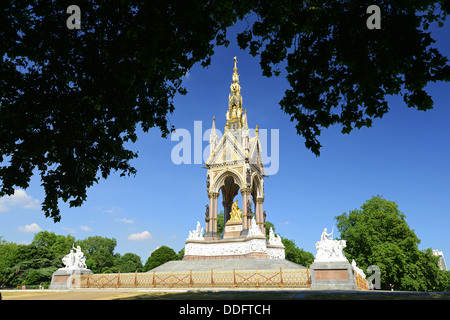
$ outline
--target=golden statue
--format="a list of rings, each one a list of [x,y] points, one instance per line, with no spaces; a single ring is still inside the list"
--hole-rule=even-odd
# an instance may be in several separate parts
[[[228,221],[242,221],[242,212],[237,205],[238,201],[237,199],[232,205],[232,209],[230,213],[230,220]]]

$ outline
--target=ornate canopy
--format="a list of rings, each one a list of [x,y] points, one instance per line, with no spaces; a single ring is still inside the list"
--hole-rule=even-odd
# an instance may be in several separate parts
[[[251,138],[247,120],[247,111],[243,109],[243,103],[237,65],[237,60],[235,56],[231,88],[228,101],[228,109],[226,113],[226,123],[223,135],[219,141],[215,126],[215,116],[213,120],[210,141],[210,153],[206,162],[207,174],[207,192],[210,199],[209,214],[206,219],[207,223],[206,237],[214,239],[220,236],[216,234],[217,226],[217,198],[222,194],[224,210],[225,222],[229,220],[232,203],[240,190],[243,200],[239,203],[242,208],[243,223],[243,235],[247,234],[251,219],[254,213],[258,225],[264,233],[264,215],[262,209],[262,204],[264,200],[264,167],[261,154],[261,145],[258,132],[258,125],[255,129],[255,136]],[[252,204],[256,206],[252,211]]]

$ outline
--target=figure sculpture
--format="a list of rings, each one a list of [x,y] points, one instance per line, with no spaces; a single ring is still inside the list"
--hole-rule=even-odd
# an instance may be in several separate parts
[[[257,225],[256,221],[254,217],[252,217],[251,221],[251,225],[249,229],[248,236],[260,235],[264,235],[263,234]]]
[[[271,227],[269,231],[269,241],[268,239],[269,244],[274,245],[282,245],[281,238],[279,235],[274,234],[273,228]]]
[[[250,170],[247,170],[246,175],[246,181],[248,185],[251,185],[251,174]]]
[[[205,216],[206,217],[205,220],[208,220],[209,218],[209,213],[210,209],[209,211],[209,205],[208,204],[204,207],[206,207]]]
[[[247,202],[247,215],[251,215],[252,211],[252,204],[250,198]]]
[[[232,209],[230,213],[230,220],[228,221],[242,221],[242,212],[239,208],[237,202],[238,204],[238,200],[236,200],[232,205]]]
[[[346,240],[335,240],[331,238],[333,233],[327,233],[326,227],[321,234],[321,240],[316,243],[316,248],[317,252],[316,257],[314,261],[347,261],[344,254],[343,250],[346,246]]]
[[[332,240],[332,236],[333,232],[329,233],[327,233],[327,228],[324,228],[324,230],[321,235],[321,241],[323,241]]]
[[[83,252],[82,253],[81,249],[79,245],[75,250],[74,244],[69,253],[62,258],[62,261],[65,266],[64,269],[83,269],[87,268],[85,261],[86,259]],[[76,252],[73,251],[76,250]]]
[[[189,234],[188,239],[203,240],[204,240],[203,233],[203,228],[201,228],[200,223],[198,220],[197,223],[196,230],[190,231],[189,230]]]

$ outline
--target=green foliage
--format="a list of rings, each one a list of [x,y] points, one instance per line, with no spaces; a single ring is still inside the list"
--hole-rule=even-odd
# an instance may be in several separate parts
[[[294,241],[286,238],[281,237],[282,243],[285,248],[285,259],[303,266],[309,267],[314,260],[314,256],[313,254],[302,249],[298,248]],[[266,232],[266,238],[269,239],[270,235],[270,230],[272,227],[274,234],[276,229],[273,223],[267,221],[265,222]]]
[[[275,231],[275,227],[272,222],[266,221],[265,224],[266,237],[268,240],[270,236],[269,232],[270,234],[270,228],[273,228],[274,233]]]
[[[62,257],[67,254],[74,244],[76,238],[70,235],[65,236],[61,235],[56,235],[54,232],[42,231],[35,234],[32,242],[35,246],[48,248],[51,255],[57,257]]]
[[[177,260],[182,260],[184,258],[185,252],[185,247],[183,247],[177,254]]]
[[[2,240],[0,243],[0,286],[13,287],[24,284],[29,285],[38,285],[42,282],[48,284],[51,280],[52,274],[59,268],[64,267],[61,260],[64,255],[68,254],[73,245],[80,245],[86,257],[86,265],[93,273],[114,272],[141,272],[143,269],[141,258],[135,254],[131,253],[127,253],[122,256],[114,252],[117,243],[115,239],[98,236],[89,237],[82,240],[77,240],[72,236],[57,235],[52,232],[42,231],[34,235],[33,242],[29,245],[22,245],[14,243],[10,243]]]
[[[290,85],[279,105],[295,123],[298,134],[305,138],[305,146],[318,156],[321,146],[318,137],[323,129],[333,125],[341,125],[343,133],[349,133],[353,128],[370,127],[373,119],[382,117],[389,109],[385,98],[390,95],[402,95],[408,107],[425,110],[433,108],[432,97],[424,90],[429,82],[450,81],[450,68],[445,57],[434,47],[428,26],[434,22],[441,26],[449,9],[448,1],[397,1],[382,5],[382,30],[370,30],[366,28],[368,1],[287,1],[239,1],[233,0],[211,1],[119,1],[112,4],[90,0],[81,0],[82,15],[81,30],[67,30],[65,8],[59,1],[37,0],[33,1],[5,1],[0,13],[1,26],[0,33],[0,79],[1,104],[0,109],[0,196],[11,195],[17,187],[26,189],[34,172],[39,174],[45,194],[41,207],[45,215],[59,221],[61,217],[58,201],[68,202],[71,207],[81,206],[87,197],[87,189],[116,170],[123,176],[136,174],[136,170],[130,163],[138,154],[127,148],[126,143],[137,141],[137,125],[145,132],[156,126],[165,138],[173,128],[167,121],[167,115],[176,110],[173,101],[176,94],[187,94],[182,84],[183,76],[196,64],[209,65],[216,45],[227,45],[226,29],[245,17],[246,29],[237,34],[238,45],[254,56],[259,55],[263,76],[280,75],[279,66],[286,66],[286,77]]]
[[[4,242],[0,244],[0,270],[5,270],[3,269],[11,267],[22,260],[18,253],[19,245],[15,243],[12,243]]]
[[[0,284],[9,287],[14,287],[24,284],[37,284],[51,280],[52,273],[62,266],[60,259],[52,259],[51,255],[48,248],[37,246],[33,244],[27,245],[20,245],[13,243],[2,243],[0,246]]]
[[[67,253],[75,242],[75,238],[71,236],[56,235],[54,232],[42,231],[35,234],[31,245],[26,245],[11,243],[4,241],[0,242],[0,285],[4,285],[10,287],[14,287],[20,285],[24,282],[28,285],[32,284],[37,285],[41,282],[51,282],[52,273],[63,266],[61,259]]]
[[[176,260],[179,258],[173,249],[166,246],[161,246],[153,252],[147,260],[144,266],[144,271],[148,271],[153,269],[169,261]]]
[[[222,209],[217,216],[217,232],[219,236],[222,235],[222,234],[224,230],[224,223],[225,225],[224,218],[224,213]]]
[[[406,266],[407,271],[401,280],[401,286],[404,290],[417,291],[445,291],[449,285],[448,279],[444,271],[440,270],[438,264],[439,258],[432,254],[432,249],[427,249],[423,251],[417,251],[414,257],[416,260],[414,264]]]
[[[381,272],[381,284],[383,289],[388,289],[390,283],[394,284],[395,288],[401,290],[441,291],[446,289],[448,281],[438,266],[438,258],[432,255],[431,248],[421,252],[418,248],[420,241],[414,232],[405,221],[405,215],[399,211],[398,206],[395,202],[386,200],[380,196],[376,196],[367,201],[359,208],[335,217],[341,238],[347,240],[347,246],[344,250],[346,257],[349,261],[355,260],[358,266],[365,271],[369,265],[377,265]]]
[[[0,90],[2,94],[0,112],[0,160],[5,156],[11,156],[10,164],[0,168],[0,178],[3,182],[0,195],[12,194],[14,185],[26,189],[34,168],[38,169],[46,196],[42,204],[45,215],[59,222],[60,218],[58,200],[69,202],[70,206],[80,206],[87,197],[86,190],[100,179],[108,177],[112,171],[119,171],[122,176],[135,174],[136,170],[129,162],[138,155],[125,147],[126,142],[137,140],[136,129],[139,124],[145,133],[152,127],[158,127],[165,138],[173,128],[168,125],[167,114],[174,111],[173,99],[176,93],[185,94],[182,79],[195,63],[209,64],[214,44],[226,44],[225,29],[238,19],[234,7],[220,2],[205,3],[193,1],[185,2],[119,1],[112,5],[91,0],[84,0],[78,4],[83,9],[81,30],[67,30],[65,6],[57,1],[39,0],[29,4],[22,1],[13,1],[1,8],[1,19],[7,27],[0,30],[1,76]]]
[[[450,292],[450,270],[446,270],[448,271],[444,271],[446,272],[444,273],[447,279],[447,289],[444,291]]]
[[[110,268],[114,266],[115,260],[118,256],[114,254],[114,250],[117,244],[117,242],[115,238],[110,239],[105,237],[97,236],[93,236],[87,238],[83,240],[77,241],[76,245],[80,245],[80,246],[86,257],[86,264],[94,273],[98,273],[107,272]]]
[[[322,130],[336,124],[342,125],[342,133],[348,133],[355,128],[371,127],[373,119],[380,118],[390,110],[385,97],[393,94],[402,96],[408,107],[426,111],[433,107],[432,97],[425,91],[427,83],[441,80],[450,81],[450,66],[446,65],[448,59],[432,46],[434,41],[430,35],[430,23],[444,21],[449,9],[448,4],[441,0],[442,8],[437,1],[398,1],[380,4],[381,16],[381,30],[371,30],[366,27],[366,10],[370,2],[357,1],[312,1],[313,5],[296,1],[257,2],[252,8],[256,18],[253,24],[237,36],[240,48],[247,48],[253,56],[259,55],[263,74],[268,77],[280,74],[279,65],[286,65],[287,79],[290,85],[280,103],[281,107],[296,123],[297,132],[305,138],[305,146],[319,156],[321,144],[317,139]]]
[[[122,273],[129,273],[137,271],[137,272],[141,272],[143,271],[143,267],[141,259],[139,256],[133,253],[127,253],[117,259],[115,263],[115,267]]]
[[[314,260],[314,256],[312,253],[305,251],[302,249],[298,248],[293,240],[282,238],[282,242],[285,248],[285,259],[303,266],[308,267],[311,265]]]

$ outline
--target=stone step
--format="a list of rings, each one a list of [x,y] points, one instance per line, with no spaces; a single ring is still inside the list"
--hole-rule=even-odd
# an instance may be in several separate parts
[[[191,269],[193,272],[200,271],[209,271],[212,269],[216,271],[232,271],[233,269],[238,270],[279,270],[280,267],[287,270],[294,269],[305,269],[305,267],[283,259],[270,259],[248,258],[242,258],[238,259],[216,259],[194,260],[182,260],[170,261],[147,272],[189,272]]]

